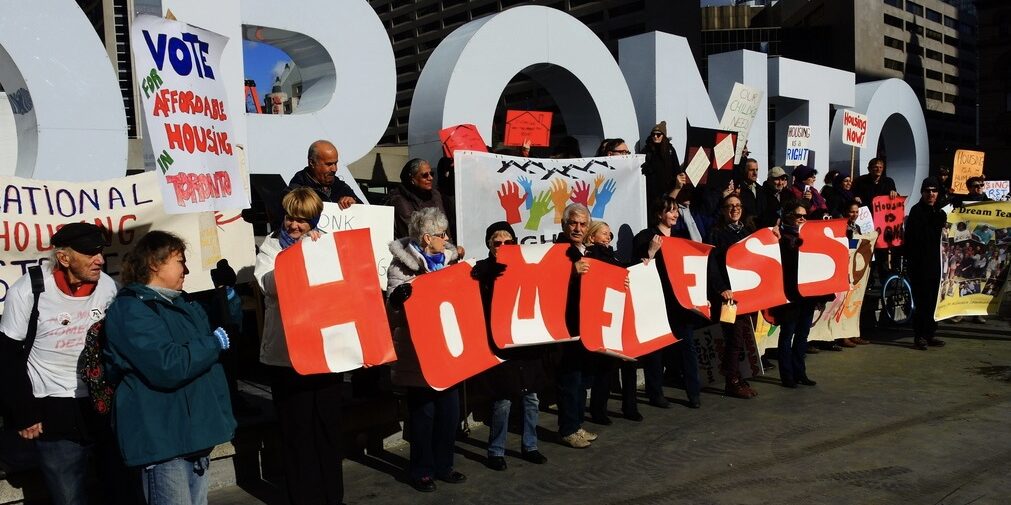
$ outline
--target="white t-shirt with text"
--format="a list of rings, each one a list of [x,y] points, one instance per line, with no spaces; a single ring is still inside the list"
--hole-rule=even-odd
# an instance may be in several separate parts
[[[106,309],[116,296],[117,286],[112,278],[103,272],[91,296],[75,297],[65,294],[57,287],[50,262],[42,266],[46,290],[41,294],[39,302],[39,317],[36,340],[29,354],[27,366],[34,397],[88,397],[87,387],[78,377],[77,370],[79,357],[84,348],[86,333],[92,324],[104,317]],[[13,284],[7,293],[3,315],[0,319],[0,332],[17,341],[25,340],[33,299],[30,276],[26,274]]]

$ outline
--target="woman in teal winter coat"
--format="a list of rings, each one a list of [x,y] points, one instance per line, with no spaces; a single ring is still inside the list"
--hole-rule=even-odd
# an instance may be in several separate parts
[[[207,504],[209,454],[216,445],[231,440],[236,425],[231,409],[226,379],[218,358],[229,342],[221,329],[211,331],[205,312],[195,303],[184,301],[181,286],[188,271],[185,264],[185,242],[170,233],[151,231],[142,238],[124,261],[122,279],[127,284],[107,310],[106,323],[108,342],[105,353],[110,379],[120,380],[116,390],[113,421],[125,464],[142,469],[144,493],[148,504]]]

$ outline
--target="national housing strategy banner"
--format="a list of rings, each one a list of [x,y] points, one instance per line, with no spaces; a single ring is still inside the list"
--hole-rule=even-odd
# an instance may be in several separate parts
[[[967,315],[995,315],[998,311],[1005,292],[1009,266],[1009,249],[1011,245],[1011,202],[980,202],[953,209],[949,212],[941,244],[941,282],[934,317],[938,320]]]
[[[165,213],[155,171],[116,179],[82,183],[37,180],[14,177],[0,177],[0,314],[9,287],[26,272],[28,267],[52,257],[51,237],[62,225],[72,222],[89,222],[104,228],[109,246],[105,249],[106,272],[118,280],[122,258],[147,231],[156,230],[172,232],[183,238],[187,244],[187,266],[191,272],[186,276],[184,288],[191,292],[213,288],[209,273],[219,259],[226,258],[239,275],[240,283],[250,279],[255,250],[251,225],[243,221],[238,210],[169,215]]]
[[[609,224],[615,239],[615,249],[631,250],[631,236],[646,227],[645,183],[640,168],[645,158],[641,155],[570,159],[546,159],[514,157],[469,151],[458,151],[455,155],[458,242],[465,246],[470,256],[482,257],[485,253],[484,236],[487,226],[498,221],[506,221],[512,225],[521,244],[550,243],[561,230],[563,208],[572,203],[582,203],[589,208],[592,220],[603,220]]]

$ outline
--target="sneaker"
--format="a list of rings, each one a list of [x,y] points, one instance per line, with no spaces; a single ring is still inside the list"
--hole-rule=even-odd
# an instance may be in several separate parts
[[[591,446],[590,442],[583,438],[577,431],[567,436],[561,438],[562,442],[571,447],[579,449],[585,448]]]
[[[590,442],[597,440],[598,436],[597,434],[587,431],[582,428],[579,428],[576,433],[577,434],[587,441]]]
[[[503,471],[507,469],[507,464],[505,458],[502,456],[489,456],[484,464],[489,468],[496,471]]]
[[[547,458],[541,453],[536,449],[528,451],[522,451],[522,458],[527,461],[534,464],[543,464],[547,462]]]

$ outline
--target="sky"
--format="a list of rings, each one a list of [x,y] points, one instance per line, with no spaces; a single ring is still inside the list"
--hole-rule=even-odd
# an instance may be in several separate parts
[[[274,46],[252,41],[247,40],[243,42],[243,50],[245,74],[245,79],[255,79],[259,102],[262,104],[264,94],[269,93],[275,77],[283,68],[285,64],[291,62],[290,56]]]

